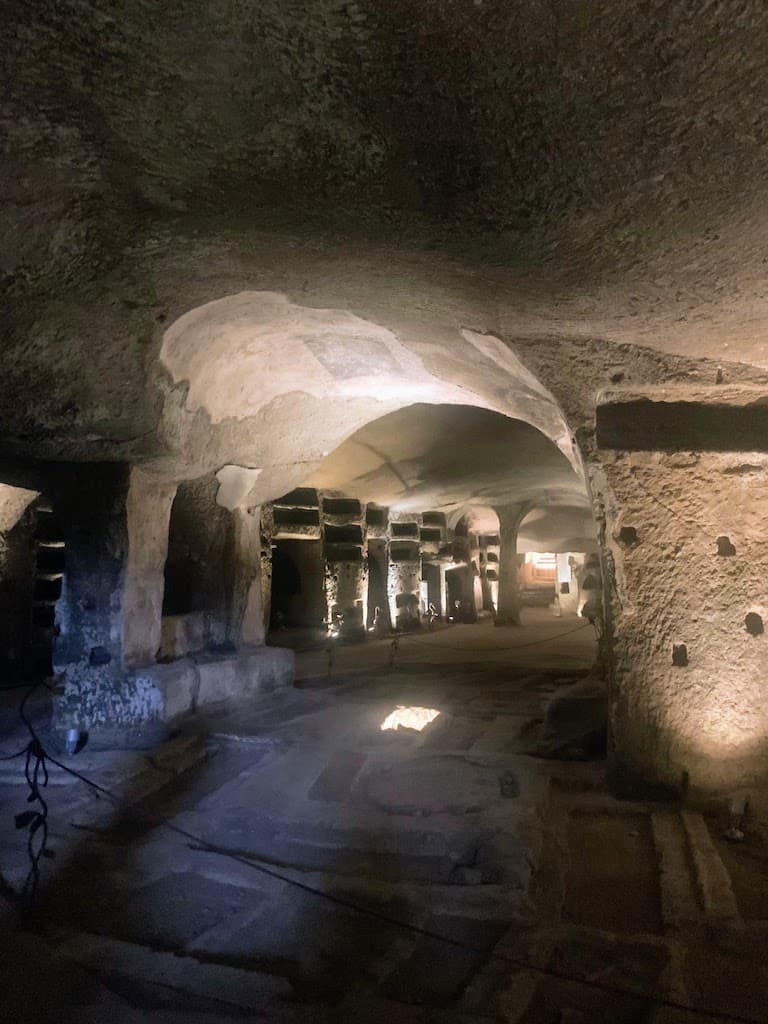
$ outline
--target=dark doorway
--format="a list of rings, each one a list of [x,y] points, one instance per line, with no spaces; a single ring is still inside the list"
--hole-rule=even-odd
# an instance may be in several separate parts
[[[316,540],[281,539],[275,542],[272,555],[271,611],[270,624],[273,629],[289,627],[318,628],[322,626],[326,615],[324,576],[324,565],[321,542]]]
[[[445,612],[441,605],[440,570],[440,566],[429,562],[424,562],[422,568],[422,579],[427,585],[427,600],[428,604],[433,606],[440,618],[444,618]]]
[[[462,612],[464,593],[464,576],[466,571],[464,567],[460,567],[446,571],[446,583],[447,611],[446,616],[448,621],[457,622],[462,621]]]
[[[385,565],[386,549],[386,541],[369,542],[367,563],[368,567],[368,589],[367,628],[371,628],[376,620],[379,625],[385,625],[389,628],[389,610],[387,596],[387,585]],[[376,619],[376,608],[379,608],[379,619]],[[376,547],[377,542],[381,549]]]
[[[278,544],[274,548],[272,560],[271,605],[271,625],[273,629],[293,625],[293,610],[294,600],[301,592],[301,577],[294,561]]]

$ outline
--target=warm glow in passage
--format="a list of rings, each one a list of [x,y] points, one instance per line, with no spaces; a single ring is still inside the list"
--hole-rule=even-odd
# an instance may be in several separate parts
[[[552,553],[527,552],[525,555],[525,561],[540,569],[556,569],[556,555]]]
[[[389,730],[395,730],[399,727],[409,728],[420,732],[440,714],[438,710],[430,708],[398,706],[394,711],[389,714],[380,727],[382,731]]]

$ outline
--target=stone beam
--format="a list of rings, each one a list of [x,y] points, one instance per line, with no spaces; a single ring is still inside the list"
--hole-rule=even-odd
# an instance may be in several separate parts
[[[663,451],[768,451],[768,391],[764,388],[730,385],[701,386],[701,385],[605,389],[598,397],[596,416],[597,445],[599,449]]]

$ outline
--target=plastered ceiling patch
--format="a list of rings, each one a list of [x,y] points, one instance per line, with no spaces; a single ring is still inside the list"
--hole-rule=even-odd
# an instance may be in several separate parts
[[[258,468],[251,468],[234,465],[226,465],[215,474],[220,485],[216,497],[217,504],[231,511],[241,505],[253,487],[262,470]]]

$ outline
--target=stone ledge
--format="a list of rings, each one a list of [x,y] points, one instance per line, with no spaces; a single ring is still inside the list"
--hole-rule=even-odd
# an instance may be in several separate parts
[[[160,718],[165,722],[169,722],[188,712],[209,704],[246,699],[259,693],[269,692],[290,686],[293,682],[295,657],[293,652],[286,648],[265,647],[245,647],[229,655],[205,654],[168,663],[153,665],[136,671],[132,678],[137,682],[141,679],[154,686],[160,695]]]
[[[199,681],[196,703],[197,707],[229,700],[238,700],[260,693],[269,692],[290,686],[294,677],[295,656],[293,651],[282,648],[264,647],[244,647],[230,657],[223,657],[212,655],[202,655],[195,658]]]
[[[290,984],[284,977],[212,963],[204,963],[194,957],[156,950],[107,936],[58,928],[52,931],[61,942],[54,955],[60,959],[73,960],[108,978],[122,978],[133,985],[137,979],[163,989],[179,990],[191,997],[211,999],[224,1006],[231,1006],[258,1016],[273,1010],[275,1002],[292,999],[294,994]]]
[[[58,744],[63,743],[64,732],[73,726],[88,733],[90,749],[149,749],[167,739],[170,725],[183,716],[203,706],[230,701],[234,703],[291,686],[294,678],[295,655],[292,651],[277,647],[249,646],[227,655],[206,654],[134,669],[124,676],[97,717],[85,718],[75,715],[67,708],[66,698],[55,701],[52,728]]]
[[[768,451],[768,393],[765,388],[733,385],[678,385],[603,389],[597,396],[596,429],[598,448],[625,450]]]

